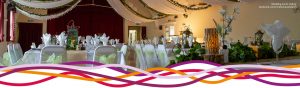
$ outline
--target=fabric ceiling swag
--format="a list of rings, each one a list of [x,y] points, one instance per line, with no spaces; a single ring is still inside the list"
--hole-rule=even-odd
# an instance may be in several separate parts
[[[121,0],[122,4],[130,11],[136,15],[141,17],[147,19],[153,20],[162,19],[166,17],[170,16],[170,15],[159,12],[149,7],[143,2],[140,0]]]
[[[183,1],[185,0],[166,0],[169,2],[178,7],[182,8],[186,10],[201,10],[206,9],[210,7],[211,7],[211,5],[203,2],[191,3],[187,1],[189,0],[186,0],[183,4],[182,2]],[[182,1],[181,2],[180,2],[178,1]]]
[[[160,12],[167,14],[185,14],[186,12],[185,10],[179,7],[174,5],[168,1],[166,0],[141,0],[148,5],[150,7]]]
[[[122,4],[121,0],[107,0],[107,1],[114,10],[125,19],[126,19],[132,22],[138,23],[151,22],[155,20],[147,19],[146,19],[142,17],[138,16],[132,12],[126,7]]]
[[[63,6],[72,2],[73,1],[75,0],[63,0],[49,1],[45,1],[31,0],[32,1],[24,0],[13,0],[15,3],[29,7],[41,9],[48,9],[57,8]]]
[[[39,20],[48,20],[60,17],[61,16],[62,16],[75,8],[81,1],[82,0],[77,0],[72,6],[65,10],[61,12],[55,14],[47,15],[40,15],[28,12],[22,9],[17,6],[16,5],[16,10],[22,14],[31,18]]]
[[[263,0],[238,0],[238,2],[233,1],[229,0],[203,0],[204,2],[214,5],[227,5],[231,4],[244,3],[254,2],[261,1],[265,1]]]

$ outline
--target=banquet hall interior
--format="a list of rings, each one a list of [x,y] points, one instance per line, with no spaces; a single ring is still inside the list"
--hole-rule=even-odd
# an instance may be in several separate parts
[[[26,64],[59,64],[68,62],[85,61],[93,61],[105,64],[119,64],[131,66],[143,69],[158,67],[165,67],[170,65],[187,61],[198,60],[203,60],[225,65],[232,64],[257,64],[278,66],[296,64],[300,64],[300,27],[299,23],[300,19],[300,0],[1,0],[0,7],[0,66],[12,66]],[[92,65],[79,65],[82,66],[94,66]]]

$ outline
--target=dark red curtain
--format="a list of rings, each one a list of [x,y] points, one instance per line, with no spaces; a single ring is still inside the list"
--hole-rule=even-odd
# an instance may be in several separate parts
[[[20,34],[19,32],[19,38],[18,42],[19,42],[21,46],[23,51],[26,51],[30,49],[32,47],[30,47],[32,43],[35,43],[37,46],[42,43],[41,37],[42,35],[43,24],[41,23],[18,23],[19,30]]]
[[[67,30],[67,26],[66,26],[70,20],[74,20],[76,26],[80,26],[79,33],[80,36],[82,36],[98,34],[106,33],[108,35],[112,38],[117,38],[123,41],[123,18],[119,15],[111,8],[100,7],[90,6],[79,6],[74,9],[62,17],[51,20],[48,21],[48,28],[47,32],[53,34],[57,35],[61,33],[62,31],[66,31]],[[108,5],[107,1],[105,0],[94,0],[99,4],[103,5]],[[90,0],[84,0],[80,3],[89,3]]]
[[[4,32],[3,34],[4,30],[4,2],[6,1],[2,0],[0,2],[0,41],[1,43],[4,39],[4,34],[3,36]]]

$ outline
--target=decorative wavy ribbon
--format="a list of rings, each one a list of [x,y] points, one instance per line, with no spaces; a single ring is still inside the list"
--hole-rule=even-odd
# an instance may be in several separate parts
[[[300,70],[292,69],[293,68],[300,68],[300,65],[293,65],[281,67],[277,67],[257,65],[233,65],[223,66],[211,62],[201,61],[191,61],[177,64],[163,68],[151,68],[145,71],[133,67],[121,65],[113,64],[104,65],[100,63],[87,61],[82,61],[78,62],[73,62],[65,63],[62,65],[48,65],[50,64],[42,65],[26,65],[10,67],[2,67],[0,70],[5,72],[0,75],[0,79],[6,76],[10,75],[14,75],[14,73],[22,73],[49,76],[33,82],[21,83],[14,83],[10,82],[0,81],[0,84],[11,86],[29,86],[42,83],[54,79],[58,77],[67,78],[77,80],[81,80],[95,82],[99,83],[99,84],[111,87],[127,87],[133,85],[139,85],[151,87],[178,87],[190,85],[195,83],[200,82],[208,84],[217,84],[225,82],[229,80],[240,80],[251,79],[267,84],[277,86],[300,86],[300,83],[290,82],[292,83],[282,83],[274,81],[275,80],[270,81],[262,78],[269,77],[281,78],[294,79],[300,79]],[[158,84],[146,82],[155,79],[181,79],[183,78],[189,78],[193,80],[176,84]],[[114,77],[103,74],[81,70],[77,69],[100,69],[103,68],[108,68],[114,71],[124,73],[121,75]],[[195,68],[189,69],[176,70],[173,68],[187,65],[191,64],[208,65],[214,66],[214,68],[206,69],[199,69]],[[56,73],[37,71],[33,71],[42,69],[54,70],[65,71],[61,73]],[[74,65],[80,65],[78,64],[99,65],[95,67],[83,67],[71,66]],[[106,82],[111,80],[118,81],[122,82],[124,84],[115,84]],[[208,80],[208,78],[215,77],[218,76],[224,79],[216,80]],[[137,72],[128,72],[121,69],[119,67],[130,69]],[[140,79],[136,81],[130,80],[130,77],[134,77],[140,77]],[[179,76],[168,76],[174,74],[181,75]],[[232,73],[236,73],[233,76]],[[199,75],[201,77],[195,77]],[[203,74],[207,75],[201,76]],[[254,74],[259,73],[261,74]],[[147,76],[147,78],[144,77]]]

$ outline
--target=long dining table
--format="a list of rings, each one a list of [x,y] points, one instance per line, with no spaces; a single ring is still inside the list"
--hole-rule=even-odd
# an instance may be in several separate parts
[[[79,61],[89,60],[93,60],[93,56],[94,52],[92,51],[88,51],[90,52],[83,50],[67,50],[67,60],[68,62]],[[23,57],[21,59],[22,63],[25,64],[39,64],[40,62],[41,54],[41,50],[39,49],[33,49],[29,50],[25,52]]]

